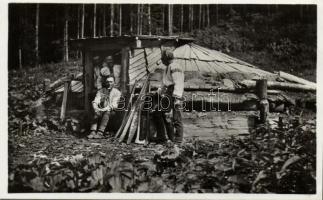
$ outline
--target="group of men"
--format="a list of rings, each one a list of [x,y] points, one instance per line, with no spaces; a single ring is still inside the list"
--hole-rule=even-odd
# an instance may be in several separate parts
[[[157,95],[163,96],[170,100],[170,108],[166,111],[160,111],[158,115],[162,124],[157,122],[157,128],[163,128],[162,125],[166,127],[167,136],[169,141],[180,143],[183,141],[183,126],[181,112],[181,107],[183,99],[184,81],[184,73],[182,67],[178,64],[174,62],[174,56],[172,51],[167,49],[162,51],[161,61],[166,67],[163,73],[162,82],[162,87],[157,90]],[[115,78],[112,74],[111,71],[113,64],[112,57],[108,56],[101,66],[95,66],[94,73],[95,71],[95,85],[97,90],[96,95],[92,103],[93,110],[94,112],[93,123],[91,127],[91,132],[88,138],[100,138],[104,135],[106,127],[111,116],[115,114],[121,94],[121,93],[117,88],[115,84]],[[166,115],[170,110],[172,114],[171,120],[166,120]],[[160,136],[161,142],[167,141],[166,135]]]

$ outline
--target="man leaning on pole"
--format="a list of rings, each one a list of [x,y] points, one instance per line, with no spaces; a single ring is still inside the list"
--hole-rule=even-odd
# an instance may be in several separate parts
[[[184,81],[184,75],[183,68],[179,64],[174,62],[174,56],[172,51],[168,49],[162,51],[162,55],[161,57],[162,63],[167,67],[163,73],[162,82],[162,88],[157,91],[163,98],[162,103],[166,98],[173,113],[170,123],[166,118],[166,112],[162,112],[162,113],[166,127],[168,138],[176,143],[182,143],[183,139],[183,127],[181,109],[183,101]],[[174,131],[175,128],[175,133]]]

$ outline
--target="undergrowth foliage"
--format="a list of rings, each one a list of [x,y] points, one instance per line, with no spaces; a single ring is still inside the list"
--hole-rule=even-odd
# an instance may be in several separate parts
[[[90,156],[84,156],[80,154],[60,159],[52,159],[35,155],[33,160],[28,163],[20,165],[11,172],[9,178],[9,192],[174,192],[205,193],[315,193],[316,181],[316,144],[315,123],[309,122],[297,125],[293,124],[292,119],[283,127],[273,129],[268,126],[259,127],[248,137],[241,139],[233,138],[219,142],[203,141],[195,139],[187,142],[181,147],[169,145],[162,151],[156,151],[151,159],[141,159],[130,153],[119,158],[107,160],[104,156],[97,154]]]

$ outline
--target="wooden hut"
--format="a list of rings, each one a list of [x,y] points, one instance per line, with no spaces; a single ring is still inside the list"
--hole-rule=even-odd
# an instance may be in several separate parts
[[[116,63],[121,65],[120,76],[120,89],[125,97],[136,80],[139,88],[148,73],[152,73],[150,84],[152,89],[160,87],[161,81],[161,73],[165,67],[161,62],[161,52],[163,48],[173,48],[175,61],[182,66],[185,74],[185,83],[184,94],[189,112],[184,113],[184,125],[191,137],[195,136],[216,139],[215,135],[219,135],[242,134],[248,133],[253,126],[255,121],[250,112],[258,112],[261,108],[260,101],[264,98],[269,101],[269,107],[271,111],[284,111],[286,106],[295,104],[295,97],[300,96],[300,91],[304,94],[311,93],[315,95],[316,89],[316,84],[292,75],[282,72],[273,73],[261,69],[253,65],[232,57],[221,52],[203,47],[193,43],[194,39],[171,36],[122,36],[118,37],[91,38],[72,40],[72,45],[82,51],[84,68],[81,76],[84,80],[72,82],[72,92],[84,92],[84,107],[86,111],[90,111],[90,94],[94,91],[93,68],[93,57],[98,56],[102,57],[114,54]],[[216,95],[210,96],[210,91],[216,91]],[[264,82],[268,84],[260,84],[260,91],[257,82]],[[244,112],[222,112],[235,110]],[[55,91],[63,91],[63,88],[59,88]],[[220,112],[207,112],[209,111],[222,111]]]
[[[160,59],[161,49],[165,47],[174,48],[178,47],[193,41],[193,38],[184,38],[173,36],[146,36],[143,35],[139,36],[127,36],[111,37],[91,38],[71,40],[73,46],[81,50],[83,57],[83,64],[84,68],[83,72],[84,96],[84,104],[85,110],[89,111],[90,107],[90,95],[94,88],[93,72],[93,57],[100,55],[102,57],[109,55],[119,55],[119,59],[116,60],[121,65],[120,82],[120,89],[123,94],[127,94],[129,86],[137,79],[142,79],[149,71],[153,71],[157,66],[157,63]]]

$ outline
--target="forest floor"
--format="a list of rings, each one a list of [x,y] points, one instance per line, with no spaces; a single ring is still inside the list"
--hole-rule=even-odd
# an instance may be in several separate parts
[[[62,76],[80,71],[80,67],[70,62],[69,67],[48,65],[40,69],[9,72],[9,94],[8,138],[9,192],[160,192],[219,193],[315,193],[316,187],[316,114],[310,111],[302,112],[302,120],[296,119],[296,115],[285,116],[283,126],[273,127],[268,124],[258,126],[248,135],[244,137],[220,137],[217,141],[201,140],[197,137],[186,138],[182,146],[169,143],[164,145],[151,143],[148,146],[120,143],[112,137],[89,140],[79,134],[67,131],[66,124],[60,122],[58,114],[48,114],[40,120],[31,108],[42,93],[42,82],[45,77],[53,81]]]

